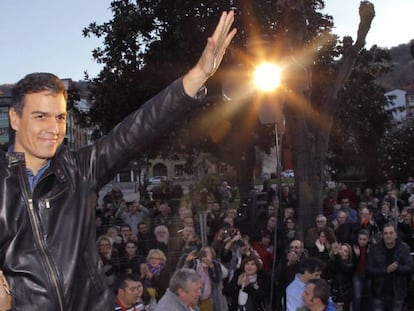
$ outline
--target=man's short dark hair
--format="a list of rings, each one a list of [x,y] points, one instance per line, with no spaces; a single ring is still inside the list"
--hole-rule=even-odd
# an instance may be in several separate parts
[[[117,293],[119,289],[123,289],[124,290],[127,288],[128,284],[127,282],[129,281],[138,282],[136,281],[142,282],[138,276],[139,275],[133,274],[123,274],[118,277],[114,283],[114,286],[115,294]]]
[[[301,261],[300,268],[300,273],[302,274],[306,271],[310,272],[308,273],[320,272],[323,270],[324,266],[324,262],[318,258],[314,257],[308,257],[310,258],[305,258],[305,259]]]
[[[364,229],[360,229],[358,233],[358,235],[364,235],[369,237],[370,235],[370,233],[367,229],[363,228]]]
[[[120,227],[121,229],[126,227],[130,229],[131,231],[132,229],[130,225],[131,224],[124,223],[123,224],[122,223]]]
[[[313,293],[313,297],[315,298],[319,298],[325,306],[328,305],[329,301],[330,293],[330,287],[327,281],[321,278],[322,279],[312,279],[306,284],[313,284],[314,286]]]
[[[32,73],[27,75],[22,79],[16,83],[12,90],[12,95],[13,107],[18,115],[21,115],[23,110],[23,102],[25,95],[35,93],[46,91],[53,95],[62,93],[66,101],[67,99],[67,92],[65,86],[61,80],[55,75],[50,73]]]
[[[394,228],[394,231],[397,232],[397,230],[395,224],[391,222],[388,222],[383,225],[383,230],[382,230],[383,232],[386,227],[390,227]]]

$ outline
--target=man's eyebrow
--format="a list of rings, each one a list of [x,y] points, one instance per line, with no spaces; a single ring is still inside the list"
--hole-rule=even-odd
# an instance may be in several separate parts
[[[49,114],[47,112],[38,110],[34,110],[36,111],[32,111],[31,114]]]

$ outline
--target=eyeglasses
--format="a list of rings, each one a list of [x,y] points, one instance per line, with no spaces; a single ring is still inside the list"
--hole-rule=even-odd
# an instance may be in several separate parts
[[[148,259],[153,260],[162,260],[162,258],[156,257],[151,257]]]

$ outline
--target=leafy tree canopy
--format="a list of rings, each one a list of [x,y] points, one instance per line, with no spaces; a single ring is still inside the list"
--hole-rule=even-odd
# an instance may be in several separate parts
[[[237,36],[220,71],[209,84],[209,94],[196,117],[180,121],[175,131],[165,134],[163,142],[154,142],[153,152],[160,151],[160,146],[169,146],[165,142],[174,142],[173,150],[192,153],[207,149],[236,166],[235,159],[240,159],[239,164],[246,171],[246,161],[254,165],[251,154],[253,146],[259,144],[266,150],[274,143],[272,130],[258,121],[257,113],[248,100],[241,100],[234,111],[228,113],[228,103],[223,104],[219,81],[228,63],[245,63],[248,68],[260,57],[271,56],[284,60],[288,63],[290,75],[287,82],[297,86],[297,78],[303,79],[303,67],[311,67],[311,102],[306,117],[313,120],[314,127],[321,124],[320,115],[335,115],[331,153],[336,154],[336,163],[353,158],[354,162],[364,159],[365,163],[369,162],[368,157],[359,156],[368,150],[375,150],[378,139],[386,128],[387,115],[384,109],[386,104],[380,94],[382,90],[373,81],[386,69],[379,64],[386,56],[381,49],[374,47],[369,51],[363,50],[349,82],[342,88],[336,104],[329,107],[322,106],[328,94],[335,88],[332,84],[337,73],[338,59],[349,46],[349,37],[341,43],[332,33],[333,21],[332,16],[321,14],[325,2],[321,0],[294,1],[290,0],[268,1],[172,1],[168,0],[148,1],[117,0],[111,3],[113,18],[100,26],[92,22],[84,31],[85,36],[104,37],[104,47],[93,50],[93,55],[97,62],[105,65],[99,76],[90,80],[92,108],[83,118],[84,124],[97,126],[96,137],[105,134],[130,112],[136,109],[163,87],[187,71],[197,60],[222,11],[232,9],[236,11]],[[303,115],[303,107],[286,107],[285,114],[296,113]],[[258,49],[251,39],[261,37],[266,49]],[[295,133],[286,136],[291,140]]]

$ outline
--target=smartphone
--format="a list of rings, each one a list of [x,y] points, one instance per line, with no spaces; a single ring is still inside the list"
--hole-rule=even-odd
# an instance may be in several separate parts
[[[200,258],[206,257],[206,252],[203,250],[199,250],[201,251],[198,251],[195,253],[196,257],[202,259]]]

